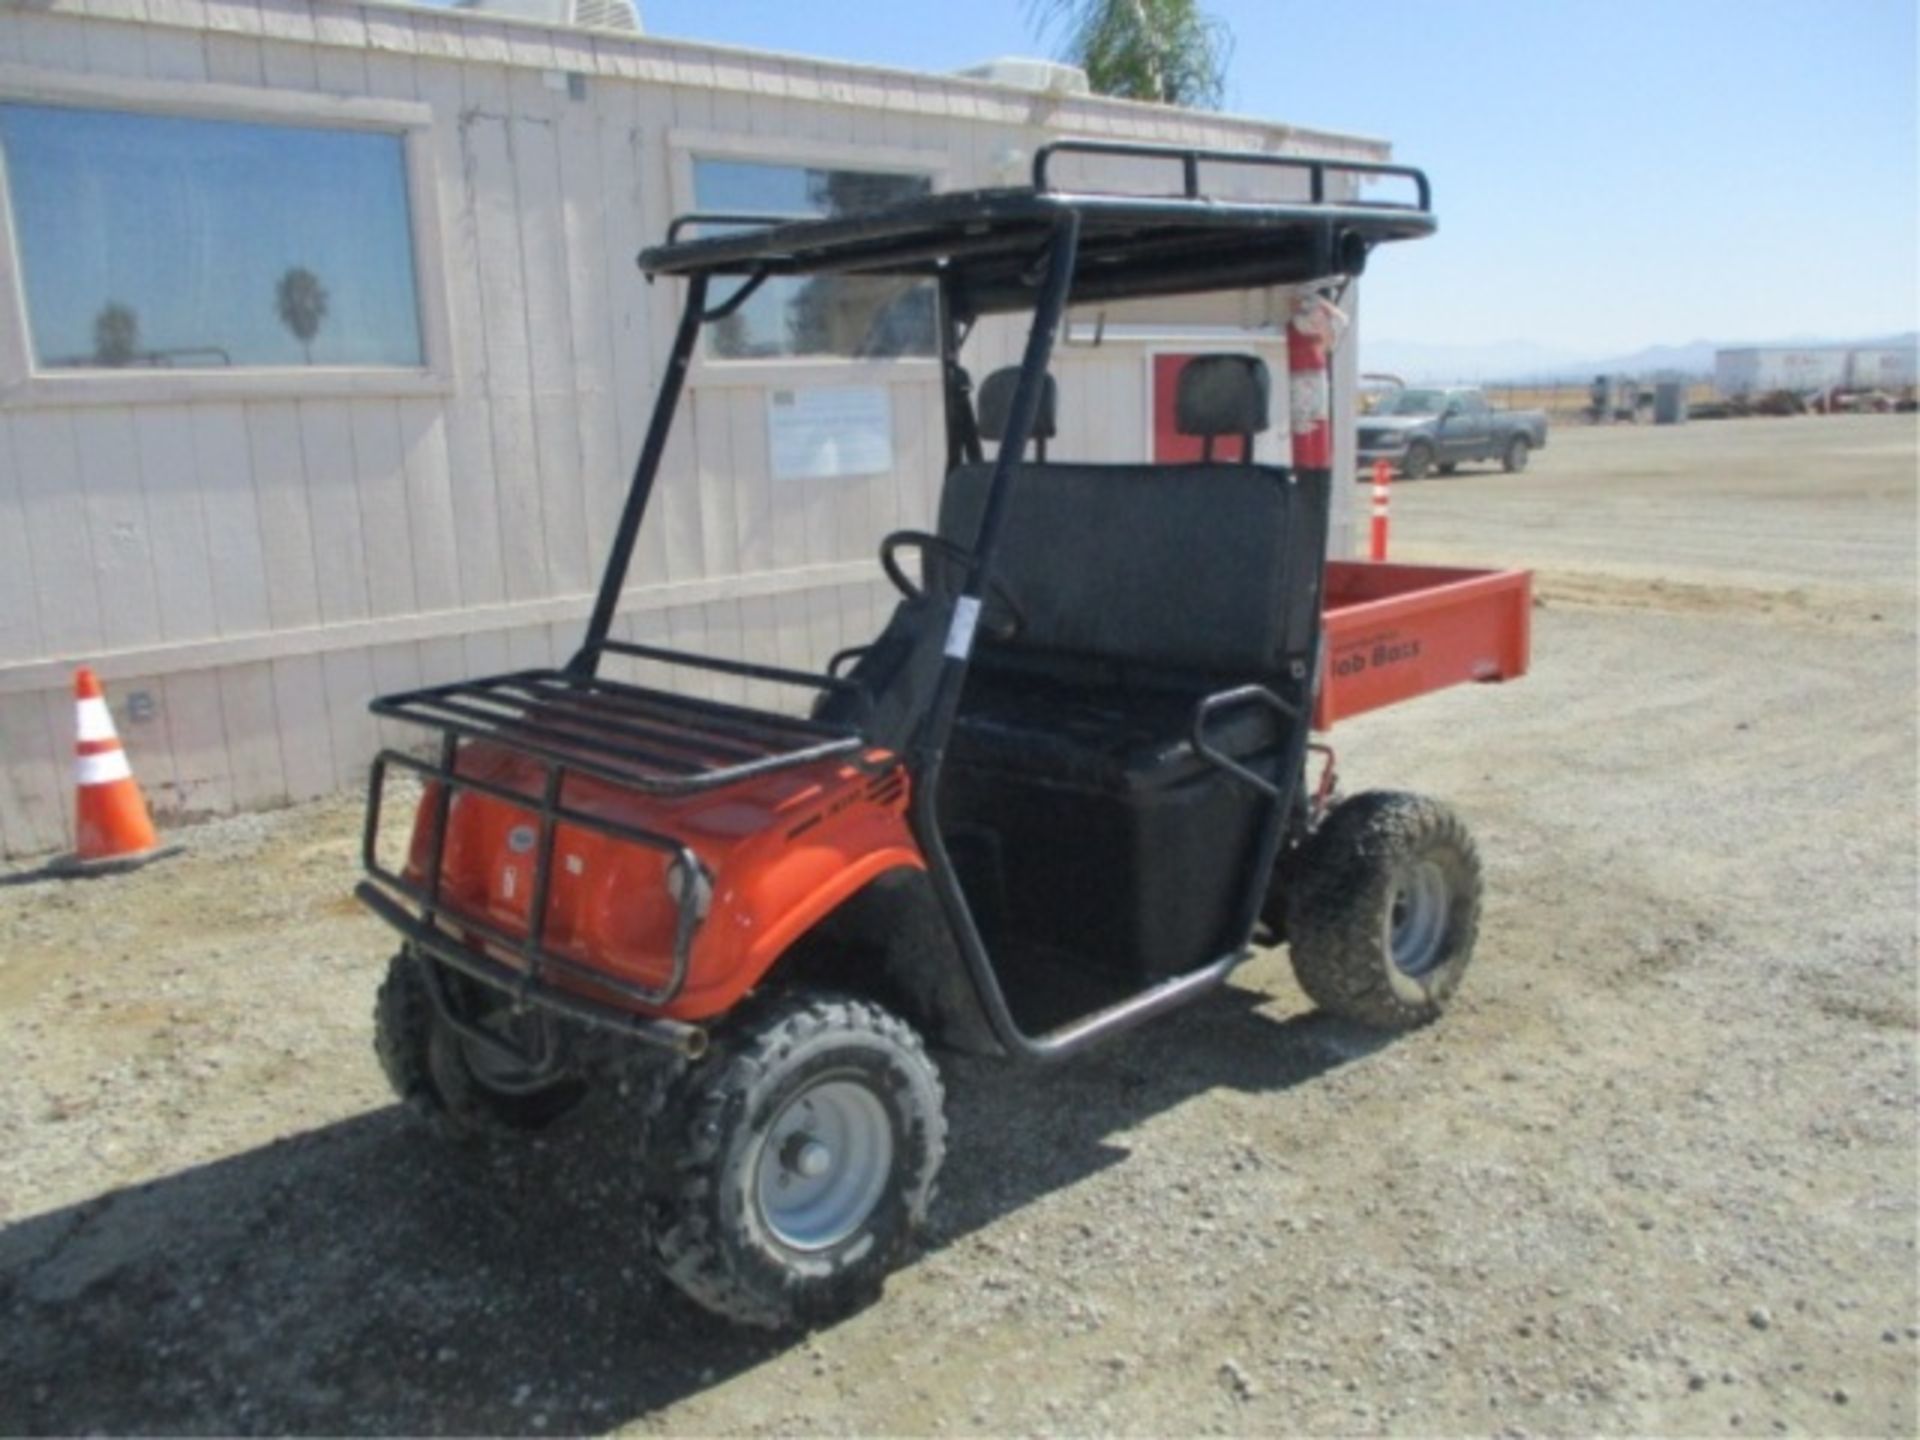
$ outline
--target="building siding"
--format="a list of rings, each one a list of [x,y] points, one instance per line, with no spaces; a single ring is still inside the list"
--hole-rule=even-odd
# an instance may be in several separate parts
[[[564,659],[577,639],[677,317],[675,285],[645,285],[632,262],[679,207],[672,137],[696,133],[921,155],[947,188],[1004,182],[1045,135],[1064,133],[1381,158],[1376,143],[1093,99],[1033,97],[975,82],[405,9],[277,0],[59,0],[32,9],[0,8],[0,65],[26,71],[409,101],[427,105],[448,321],[447,384],[441,393],[187,397],[144,404],[0,404],[0,850],[13,855],[58,847],[69,839],[70,668],[84,659],[100,665],[141,781],[162,815],[182,816],[310,798],[360,783],[375,745],[409,738],[366,711],[375,692]],[[636,557],[617,629],[626,636],[808,668],[872,635],[892,604],[872,554],[881,532],[930,523],[944,460],[934,367],[872,375],[892,393],[894,472],[887,476],[772,482],[764,416],[769,385],[840,382],[842,366],[785,366],[764,382],[735,367],[700,367],[692,380]],[[1134,460],[1145,452],[1147,346],[1061,349],[1062,456]],[[1018,358],[1019,328],[999,320],[980,326],[965,358],[977,377]],[[688,674],[693,689],[766,704],[782,697],[754,681]],[[550,82],[555,71],[586,76],[585,101]],[[1265,453],[1283,455],[1284,386],[1275,387],[1281,412]],[[1284,347],[1261,342],[1279,372]]]

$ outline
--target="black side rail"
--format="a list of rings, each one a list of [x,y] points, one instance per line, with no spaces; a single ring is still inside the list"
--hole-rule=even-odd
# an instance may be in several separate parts
[[[1357,207],[1424,212],[1431,211],[1431,185],[1424,172],[1414,167],[1372,162],[1335,160],[1247,151],[1207,149],[1137,142],[1065,139],[1047,143],[1036,149],[1032,169],[1033,188],[1040,193],[1049,193],[1048,163],[1055,154],[1078,154],[1161,160],[1182,164],[1184,198],[1202,199],[1199,170],[1202,162],[1303,171],[1308,175],[1312,203],[1325,204],[1328,174],[1402,178],[1415,184],[1417,204],[1388,201],[1351,200],[1342,203]]]
[[[826,671],[828,676],[837,679],[844,679],[841,673],[842,669],[853,664],[872,650],[874,646],[870,643],[848,647],[834,653],[827,662]]]
[[[863,716],[873,709],[873,698],[865,686],[834,673],[831,660],[825,675],[754,662],[740,661],[635,642],[605,640],[587,649],[589,654],[611,653],[668,664],[685,666],[774,683],[781,683],[850,695],[860,702]]]
[[[1279,800],[1285,793],[1281,787],[1225,754],[1209,741],[1206,733],[1210,724],[1220,713],[1253,704],[1262,705],[1284,718],[1299,722],[1305,720],[1302,711],[1263,686],[1251,684],[1205,696],[1197,703],[1191,727],[1191,742],[1197,754],[1206,761],[1271,799]]]

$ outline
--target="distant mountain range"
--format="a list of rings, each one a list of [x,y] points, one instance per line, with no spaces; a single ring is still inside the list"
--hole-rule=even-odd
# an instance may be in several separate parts
[[[1410,381],[1500,382],[1587,381],[1599,373],[1647,376],[1665,372],[1692,378],[1712,375],[1715,350],[1743,346],[1778,346],[1795,347],[1837,345],[1879,346],[1916,345],[1915,332],[1900,335],[1852,339],[1800,336],[1781,339],[1725,341],[1696,340],[1680,344],[1655,344],[1627,354],[1596,357],[1520,339],[1476,345],[1454,345],[1361,338],[1360,366],[1363,372],[1393,374]]]

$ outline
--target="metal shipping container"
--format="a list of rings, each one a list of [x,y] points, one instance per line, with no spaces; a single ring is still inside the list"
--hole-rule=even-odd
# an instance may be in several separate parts
[[[1718,350],[1715,359],[1716,390],[1723,396],[1758,395],[1782,389],[1801,393],[1835,387],[1899,390],[1915,385],[1915,345],[1744,347]]]

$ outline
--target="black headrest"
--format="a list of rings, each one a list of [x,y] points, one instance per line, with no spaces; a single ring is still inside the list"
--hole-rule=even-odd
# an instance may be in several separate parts
[[[1258,357],[1239,354],[1209,354],[1194,357],[1180,372],[1176,391],[1175,420],[1178,433],[1189,436],[1238,436],[1262,433],[1269,427],[1270,374],[1266,363]]]
[[[979,389],[977,403],[977,426],[981,438],[998,444],[1003,440],[1009,419],[1013,397],[1021,372],[1018,366],[1010,366],[998,370],[987,376]],[[1054,377],[1049,373],[1044,376],[1040,402],[1031,433],[1031,439],[1043,441],[1054,438],[1056,423],[1056,388]]]

